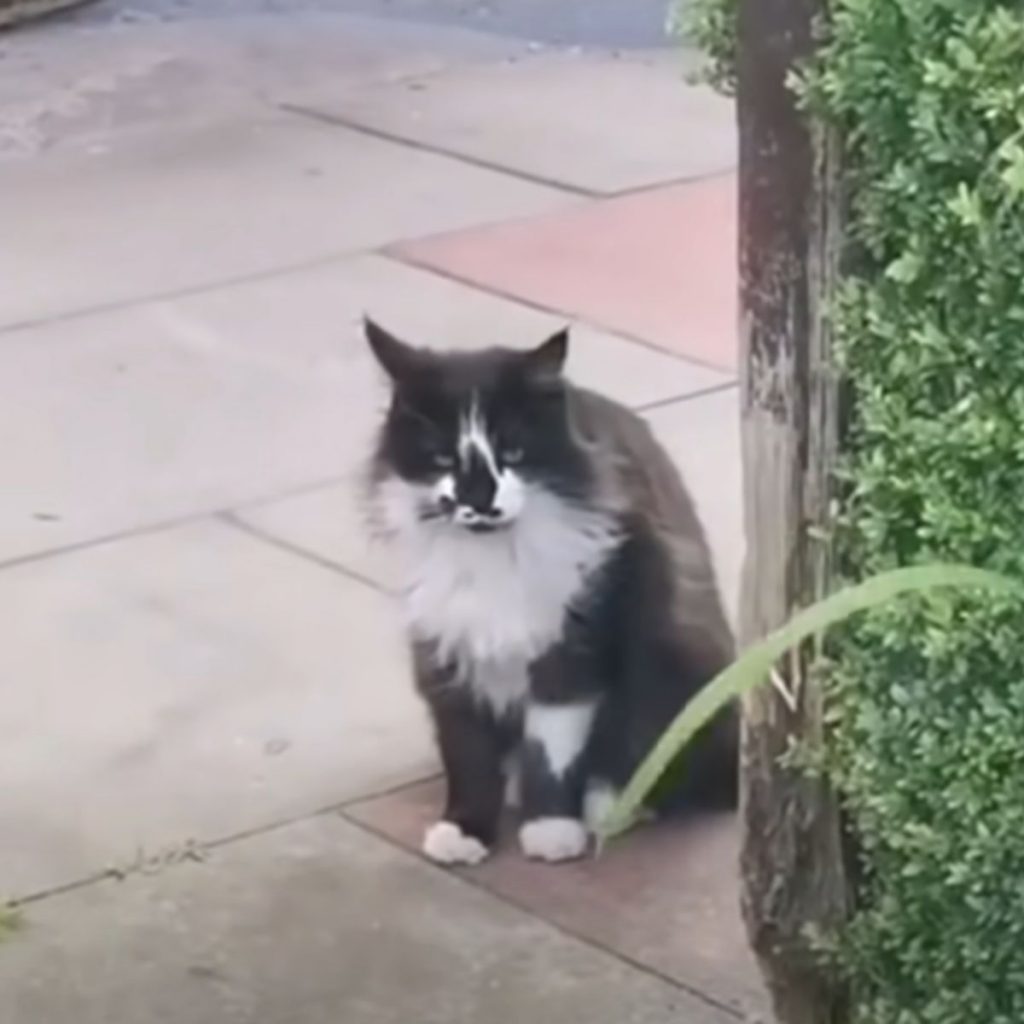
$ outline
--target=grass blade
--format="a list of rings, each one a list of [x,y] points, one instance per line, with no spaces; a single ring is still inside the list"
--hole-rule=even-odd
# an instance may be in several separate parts
[[[1017,580],[985,570],[958,565],[933,565],[890,570],[838,592],[799,612],[789,622],[750,648],[709,683],[679,714],[637,770],[601,828],[601,842],[627,830],[637,820],[644,800],[657,781],[693,736],[727,703],[765,681],[781,656],[807,638],[819,633],[857,613],[882,604],[900,595],[942,587],[975,588],[1006,593],[1016,591],[1024,594],[1024,586]]]
[[[16,908],[0,904],[0,943],[10,937],[22,927],[23,921],[21,914]]]

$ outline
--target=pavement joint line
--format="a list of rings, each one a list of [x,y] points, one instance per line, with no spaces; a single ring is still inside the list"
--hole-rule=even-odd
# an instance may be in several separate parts
[[[508,167],[498,162],[469,154],[441,145],[418,140],[341,115],[319,110],[299,103],[279,102],[278,109],[286,113],[331,126],[339,127],[416,151],[453,160],[480,169],[514,178],[534,185],[546,187],[577,197],[594,200],[607,198],[608,194],[536,173]]]
[[[512,216],[484,220],[449,232],[445,231],[413,236],[366,248],[344,249],[311,258],[168,290],[105,301],[54,313],[42,314],[6,323],[0,320],[0,341],[4,336],[37,328],[164,302],[168,302],[282,277],[290,276],[367,256],[386,256],[391,247],[444,236],[445,234],[480,229],[518,222],[528,218]]]
[[[439,776],[436,770],[427,775],[417,773],[415,777],[375,788],[366,793],[329,804],[313,810],[298,813],[205,841],[187,840],[183,842],[165,844],[152,856],[158,862],[164,852],[172,854],[179,850],[204,853],[319,818],[337,815],[353,825],[343,813],[346,808],[387,798],[409,788],[423,785],[437,780]],[[140,875],[153,875],[175,867],[188,861],[202,863],[202,856],[173,857],[147,870],[148,859],[137,857],[123,866],[116,865],[93,872],[67,882],[59,883],[1,902],[0,906],[22,909],[44,901],[99,884],[124,882]]]
[[[280,501],[303,496],[332,488],[351,481],[348,473],[317,480],[291,488],[286,491],[243,501],[218,510],[213,513],[236,514],[241,516],[264,507],[275,504]]]
[[[601,194],[600,199],[604,201],[623,199],[671,188],[689,185],[693,186],[736,176],[738,166],[734,163],[729,165],[707,171],[700,171],[695,173],[635,186],[630,186],[623,189]]]
[[[257,282],[301,273],[334,263],[357,258],[375,250],[356,249],[340,251],[302,261],[218,279],[167,291],[98,303],[52,314],[46,314],[6,324],[0,323],[0,336],[58,323],[190,297]]]
[[[387,245],[376,251],[379,256],[395,262],[492,296],[527,307],[541,313],[584,325],[655,353],[672,358],[691,367],[695,366],[721,374],[723,369],[706,361],[683,355],[632,333],[593,320],[504,290],[499,287],[474,280],[403,252],[399,248],[407,242],[400,242]]]
[[[217,519],[228,526],[263,544],[311,563],[360,585],[368,587],[378,593],[388,597],[395,597],[394,592],[385,587],[370,577],[350,568],[343,563],[319,554],[251,523],[232,510],[215,514]]]
[[[633,407],[633,411],[639,414],[646,414],[679,404],[683,404],[729,391],[738,388],[738,380],[732,379],[725,382],[700,389],[696,391],[656,400]]]
[[[349,808],[342,808],[339,812],[346,822],[432,869],[474,889],[497,901],[522,913],[532,919],[539,920],[566,938],[601,952],[632,969],[667,984],[674,989],[685,993],[737,1021],[743,1022],[748,1018],[743,1011],[670,974],[614,948],[603,942],[559,922],[552,920],[523,902],[490,888],[475,875],[465,870],[454,870],[437,864],[377,827],[352,816]]]
[[[66,555],[72,554],[124,540],[131,540],[174,529],[211,518],[211,512],[202,512],[162,520],[115,532],[92,537],[0,560],[0,572]]]
[[[492,220],[488,219],[448,232],[444,231],[398,239],[375,247],[340,250],[321,256],[172,289],[101,302],[54,313],[42,314],[6,323],[0,322],[0,341],[4,336],[55,324],[177,300],[289,276],[368,256],[383,257],[444,276],[429,266],[418,266],[409,259],[402,259],[392,251],[395,247],[468,231],[521,222],[533,218],[510,216]],[[488,291],[472,282],[453,279],[462,284]],[[499,296],[529,304],[513,296]]]
[[[668,188],[698,184],[734,176],[738,173],[736,162],[706,170],[615,189],[596,189],[571,183],[564,180],[509,166],[498,161],[476,156],[461,150],[411,137],[396,131],[378,127],[356,119],[318,109],[311,103],[280,100],[271,104],[279,111],[330,125],[345,128],[383,141],[454,160],[479,168],[596,201],[622,199]],[[388,83],[389,85],[421,80],[424,76],[411,74]],[[439,78],[452,69],[443,67],[425,77]],[[488,66],[486,61],[480,66]]]
[[[347,474],[314,481],[277,491],[272,494],[244,501],[241,506],[225,507],[221,506],[160,520],[121,530],[59,545],[0,560],[0,572],[9,569],[126,540],[130,540],[203,522],[217,520],[218,516],[232,511],[234,507],[252,507],[300,496],[343,483],[348,479]]]
[[[382,787],[371,792],[350,798],[337,803],[326,809],[321,813],[336,813],[348,820],[346,812],[352,810],[361,805],[374,802],[398,795],[408,789],[425,785],[430,783],[443,781],[444,776],[440,768],[435,768],[430,774],[411,781],[398,782]]]

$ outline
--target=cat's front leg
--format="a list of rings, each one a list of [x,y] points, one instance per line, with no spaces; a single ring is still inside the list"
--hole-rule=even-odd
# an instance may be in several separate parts
[[[553,702],[530,699],[525,712],[521,772],[521,796],[523,819],[519,835],[521,849],[530,858],[553,862],[575,859],[584,855],[588,847],[588,831],[583,819],[584,793],[587,775],[586,754],[598,702],[590,696],[567,701]]]
[[[479,863],[485,859],[496,838],[503,802],[505,783],[502,761],[503,750],[498,729],[487,709],[482,708],[466,688],[449,686],[427,694],[448,789],[443,817],[427,829],[423,841],[423,852],[434,861],[450,865]]]

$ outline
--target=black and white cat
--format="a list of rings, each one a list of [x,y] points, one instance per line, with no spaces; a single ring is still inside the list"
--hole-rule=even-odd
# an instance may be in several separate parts
[[[504,349],[443,354],[407,345],[369,320],[364,327],[370,346],[392,382],[392,398],[371,464],[369,495],[373,521],[399,548],[406,575],[404,597],[417,684],[434,721],[449,794],[442,818],[425,832],[423,851],[439,863],[466,864],[481,862],[495,841],[508,783],[518,783],[521,848],[528,857],[558,862],[585,854],[589,835],[633,771],[680,708],[733,657],[734,649],[700,523],[678,473],[642,419],[606,398],[570,385],[563,376],[569,332],[561,332],[530,352]],[[737,719],[731,710],[709,726],[659,792],[658,805],[732,806],[737,786]]]

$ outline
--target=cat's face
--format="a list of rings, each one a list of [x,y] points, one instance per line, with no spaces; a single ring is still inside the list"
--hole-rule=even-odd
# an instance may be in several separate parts
[[[405,484],[418,521],[442,523],[479,533],[493,532],[515,524],[539,489],[571,499],[586,486],[586,466],[570,436],[566,413],[566,393],[561,374],[567,350],[568,334],[562,331],[534,350],[520,352],[501,348],[472,353],[437,353],[409,346],[367,320],[366,333],[370,346],[392,383],[392,399],[377,451],[378,466]]]

